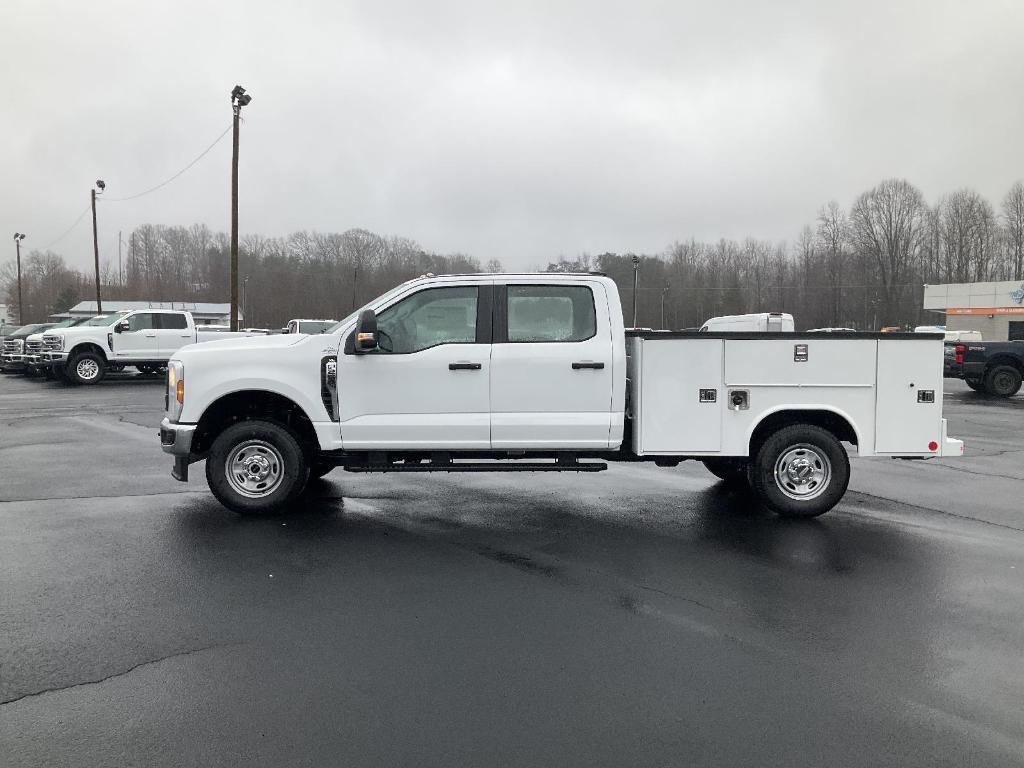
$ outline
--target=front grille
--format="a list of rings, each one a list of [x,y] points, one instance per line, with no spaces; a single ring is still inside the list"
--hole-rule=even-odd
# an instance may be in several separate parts
[[[38,340],[30,340],[25,343],[25,354],[36,354],[40,352],[42,348],[42,341]]]
[[[43,340],[43,346],[46,351],[60,351],[61,343],[60,337],[56,336],[44,335]]]
[[[3,347],[3,354],[20,354],[23,347],[23,340],[19,339],[15,339],[13,340],[5,340]]]

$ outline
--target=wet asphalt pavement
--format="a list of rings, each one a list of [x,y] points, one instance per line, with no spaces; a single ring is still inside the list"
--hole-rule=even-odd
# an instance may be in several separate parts
[[[624,464],[595,475],[328,475],[291,516],[256,520],[238,518],[215,503],[198,464],[187,486],[173,480],[156,434],[163,398],[159,382],[130,376],[77,390],[8,375],[0,378],[0,766],[217,766],[221,765],[512,766],[967,766],[1024,765],[1024,397],[992,402],[947,380],[949,432],[969,442],[963,459],[924,462],[854,459],[851,491],[838,509],[815,521],[784,521],[760,511],[745,495],[728,491],[697,463],[669,469]]]

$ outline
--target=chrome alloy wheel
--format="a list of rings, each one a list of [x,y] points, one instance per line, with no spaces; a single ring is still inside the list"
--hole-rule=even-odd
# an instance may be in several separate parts
[[[79,378],[85,381],[90,381],[94,379],[99,375],[100,371],[98,363],[94,360],[90,358],[85,358],[78,361],[75,367],[76,373]]]
[[[281,483],[284,477],[284,462],[281,454],[276,447],[265,441],[252,439],[242,442],[231,451],[225,463],[226,476],[231,488],[241,495],[250,498],[262,498],[271,494]]]
[[[800,444],[789,447],[781,454],[775,465],[774,475],[776,483],[780,491],[789,498],[799,501],[811,500],[819,496],[828,488],[832,472],[830,461],[824,451],[814,445],[806,444]]]

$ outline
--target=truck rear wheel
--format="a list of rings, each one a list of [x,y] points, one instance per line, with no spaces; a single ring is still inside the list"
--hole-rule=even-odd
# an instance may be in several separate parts
[[[104,378],[106,370],[106,361],[98,352],[86,351],[80,353],[73,358],[65,368],[66,375],[71,384],[90,385],[98,383]]]
[[[996,365],[987,372],[984,379],[985,391],[991,395],[1001,397],[1011,397],[1019,391],[1022,385],[1022,375],[1018,369],[1010,365]]]
[[[783,517],[814,517],[825,513],[837,504],[846,492],[850,473],[848,456],[840,441],[830,432],[820,427],[807,424],[798,424],[785,427],[772,434],[761,444],[750,466],[750,484],[766,507]]]
[[[743,459],[729,458],[709,458],[701,460],[707,470],[720,479],[730,484],[746,483],[747,479],[749,462]]]
[[[231,425],[217,437],[212,446],[206,464],[206,474],[209,487],[218,500],[226,507],[239,514],[248,515],[274,514],[283,511],[301,494],[309,475],[309,467],[299,442],[289,430],[274,422],[259,420],[248,420]]]

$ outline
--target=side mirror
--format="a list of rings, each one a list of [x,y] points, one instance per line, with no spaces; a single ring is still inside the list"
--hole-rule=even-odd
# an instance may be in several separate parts
[[[361,354],[375,350],[378,346],[378,339],[376,315],[372,309],[366,309],[361,312],[353,332],[346,341],[345,354]]]
[[[117,323],[114,328],[115,332],[120,333],[130,331],[130,325],[129,321],[125,320]]]

